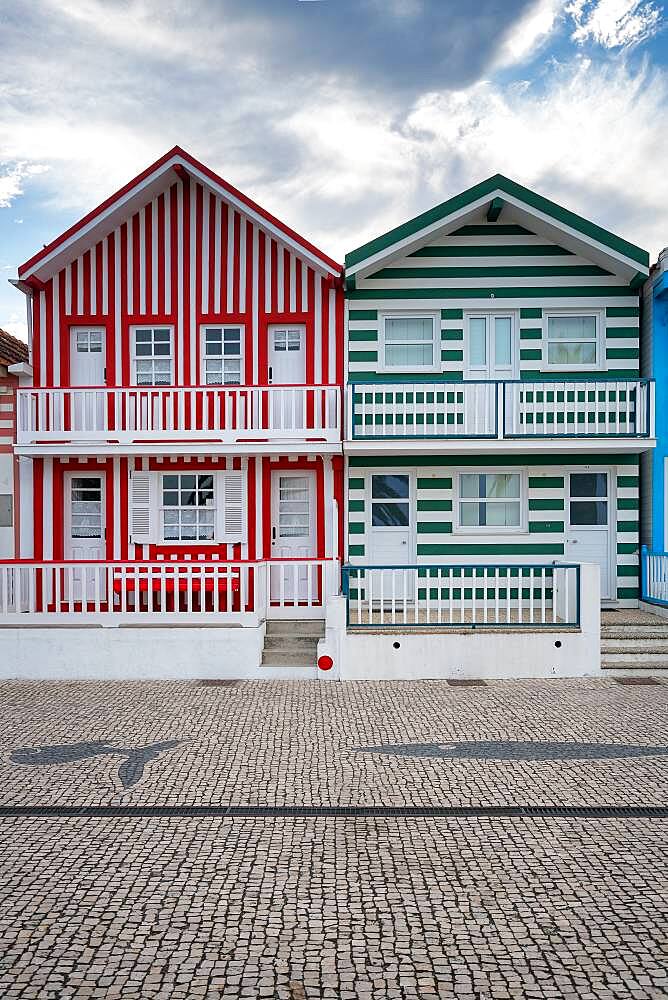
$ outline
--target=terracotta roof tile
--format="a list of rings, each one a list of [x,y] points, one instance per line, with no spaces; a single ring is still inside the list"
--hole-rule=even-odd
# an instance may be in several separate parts
[[[29,357],[27,344],[11,335],[0,328],[0,363],[7,365],[23,362],[28,362]]]

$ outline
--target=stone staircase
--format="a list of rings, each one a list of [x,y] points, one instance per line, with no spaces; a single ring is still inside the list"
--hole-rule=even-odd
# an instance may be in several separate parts
[[[316,661],[318,640],[324,636],[324,620],[283,620],[267,622],[261,666],[263,670],[276,671],[276,676],[297,676],[302,677],[317,676],[317,668]]]
[[[604,676],[647,676],[654,675],[668,680],[668,619],[645,610],[601,611],[601,666]]]

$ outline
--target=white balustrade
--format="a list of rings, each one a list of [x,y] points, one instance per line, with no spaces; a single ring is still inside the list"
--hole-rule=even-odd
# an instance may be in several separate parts
[[[642,557],[645,562],[645,572],[643,582],[645,588],[641,598],[668,605],[668,553],[651,553],[644,553]]]
[[[347,597],[349,627],[391,628],[453,626],[462,628],[477,627],[525,627],[570,626],[579,624],[579,566],[575,565],[459,565],[370,567],[352,565],[344,567],[344,591]]]
[[[357,383],[348,387],[348,439],[461,438],[602,437],[640,437],[653,435],[653,383],[649,380],[578,380],[573,379],[513,382]]]
[[[169,439],[182,435],[226,441],[262,439],[290,439],[305,437],[326,441],[339,441],[341,427],[340,392],[337,386],[272,386],[254,387],[241,386],[20,389],[17,394],[17,442],[21,444],[78,439],[87,441],[106,440],[122,442]]]
[[[80,621],[114,624],[121,622],[146,622],[149,617],[158,621],[188,621],[205,624],[217,621],[253,624],[267,617],[323,617],[327,598],[338,592],[339,564],[335,559],[315,560],[265,562],[158,561],[152,562],[42,562],[24,561],[0,562],[0,622],[23,624],[38,622],[55,624],[65,621]]]

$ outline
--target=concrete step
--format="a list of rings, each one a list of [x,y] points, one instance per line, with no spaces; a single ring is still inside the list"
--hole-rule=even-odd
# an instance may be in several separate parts
[[[625,671],[638,672],[644,674],[668,674],[668,659],[659,661],[650,659],[644,660],[641,658],[636,659],[626,658],[621,658],[612,660],[607,657],[601,660],[601,669],[605,671]]]
[[[318,637],[303,635],[283,635],[265,634],[264,646],[265,650],[272,649],[283,649],[297,652],[301,650],[308,651],[315,651],[317,647]]]
[[[613,639],[603,638],[601,641],[601,652],[607,654],[622,653],[620,654],[634,655],[638,653],[643,654],[651,654],[668,655],[668,639]]]
[[[612,638],[619,639],[652,639],[663,638],[668,639],[668,626],[601,626],[601,635],[602,639]]]
[[[267,621],[266,626],[266,635],[271,636],[276,636],[280,635],[292,637],[307,637],[320,638],[324,637],[325,631],[325,625],[324,620],[316,619],[311,620],[277,620]]]
[[[668,654],[654,653],[650,652],[646,653],[634,653],[630,651],[625,651],[621,653],[613,653],[606,651],[601,658],[601,664],[606,666],[613,667],[617,665],[627,667],[636,667],[644,669],[650,667],[654,667],[668,670]]]
[[[315,652],[311,654],[307,652],[284,652],[280,650],[265,651],[262,657],[261,665],[266,666],[279,667],[286,666],[313,667],[316,665]]]

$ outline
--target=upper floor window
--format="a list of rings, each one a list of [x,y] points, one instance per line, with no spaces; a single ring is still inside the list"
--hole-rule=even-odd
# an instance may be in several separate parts
[[[243,357],[242,353],[243,335],[243,328],[239,326],[206,326],[203,330],[203,381],[205,385],[240,385],[243,381]]]
[[[603,367],[603,347],[601,341],[601,321],[599,312],[547,312],[544,321],[544,362],[546,368],[561,370],[595,370]]]
[[[383,317],[381,326],[380,361],[382,369],[389,371],[407,372],[432,371],[440,370],[440,329],[434,314],[394,315],[388,314]]]
[[[134,356],[133,360],[135,383],[140,386],[156,386],[171,385],[173,381],[172,372],[173,359],[172,354],[172,332],[170,327],[135,327],[134,332]]]

